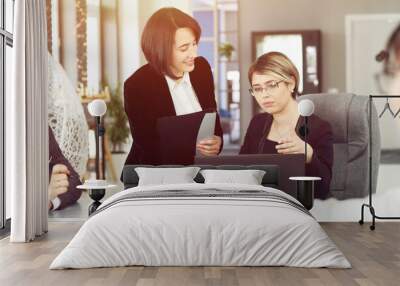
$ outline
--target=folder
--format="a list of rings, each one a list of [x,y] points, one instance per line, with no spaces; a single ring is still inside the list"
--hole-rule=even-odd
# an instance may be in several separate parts
[[[207,110],[178,116],[172,116],[159,118],[157,122],[157,129],[159,140],[159,148],[163,165],[171,165],[175,164],[180,165],[190,165],[194,163],[194,158],[196,154],[196,143],[201,140],[212,137],[215,131],[216,112],[205,111]]]

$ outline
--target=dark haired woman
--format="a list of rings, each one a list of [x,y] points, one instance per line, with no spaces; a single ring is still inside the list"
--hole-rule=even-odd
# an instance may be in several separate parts
[[[140,68],[125,81],[124,88],[125,110],[129,120],[133,140],[133,144],[125,164],[150,164],[157,165],[170,163],[162,160],[157,129],[157,120],[163,117],[183,115],[206,110],[216,110],[213,77],[210,66],[204,58],[197,56],[197,48],[201,32],[199,24],[190,16],[175,8],[163,8],[154,13],[145,25],[141,41],[142,49],[148,63]],[[218,115],[215,130],[215,135],[211,138],[197,142],[196,148],[198,152],[204,155],[217,155],[222,148],[222,131]]]
[[[247,130],[243,146],[240,151],[241,154],[271,153],[288,154],[305,153],[305,144],[299,133],[302,119],[299,115],[296,97],[299,81],[299,74],[295,66],[284,54],[276,52],[270,52],[259,57],[249,69],[248,76],[251,87],[250,91],[264,112],[253,117]],[[330,124],[313,114],[309,119],[310,126],[307,141],[306,174],[310,176],[318,176],[323,179],[316,183],[315,198],[327,198],[331,179],[331,172],[333,160],[333,142]]]

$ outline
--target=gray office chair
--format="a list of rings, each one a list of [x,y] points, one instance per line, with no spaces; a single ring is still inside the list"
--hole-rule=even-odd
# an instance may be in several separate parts
[[[330,123],[332,128],[334,145],[334,160],[330,188],[332,196],[340,200],[351,198],[358,198],[367,196],[369,191],[369,160],[370,136],[372,136],[372,193],[376,192],[377,181],[380,158],[380,135],[377,112],[374,105],[372,105],[372,129],[370,134],[369,125],[369,97],[343,93],[337,94],[323,94],[316,94],[302,95],[299,100],[307,98],[313,101],[315,106],[315,114]]]

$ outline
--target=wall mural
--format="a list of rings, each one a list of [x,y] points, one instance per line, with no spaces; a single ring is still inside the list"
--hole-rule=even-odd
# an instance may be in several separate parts
[[[154,10],[142,24],[136,19],[136,26],[140,25],[140,34],[130,46],[120,38],[130,39],[125,32],[133,27],[131,22],[120,16],[121,11],[116,1],[76,0],[74,12],[76,16],[76,75],[65,70],[66,77],[76,78],[76,82],[70,82],[84,124],[92,132],[88,143],[89,163],[85,174],[78,174],[81,182],[94,178],[96,160],[95,135],[102,134],[102,127],[106,130],[99,147],[100,174],[95,175],[99,179],[117,182],[123,166],[134,165],[191,165],[196,164],[273,165],[270,176],[261,176],[259,184],[278,188],[295,197],[310,208],[314,207],[314,199],[318,199],[316,212],[332,201],[338,204],[347,199],[357,200],[357,214],[364,198],[379,189],[379,170],[381,163],[381,141],[379,131],[379,108],[373,107],[370,120],[367,112],[369,105],[368,97],[353,94],[323,93],[323,61],[321,44],[325,32],[319,29],[303,30],[269,30],[252,32],[247,48],[252,51],[252,64],[239,71],[238,37],[225,35],[222,42],[212,42],[218,36],[207,30],[206,19],[215,19],[200,9],[191,14],[175,8]],[[241,97],[245,96],[252,97],[252,118],[242,137],[232,138],[234,110],[240,111]],[[107,113],[101,117],[101,126],[88,111],[88,106],[95,98],[106,102]],[[137,60],[142,53],[146,62],[137,61],[126,73],[126,62],[133,62],[128,52],[138,49]],[[249,92],[241,95],[240,77],[248,79]],[[125,185],[133,186],[131,174],[122,179]],[[69,141],[58,132],[54,132],[57,139]],[[61,42],[60,49],[65,53],[66,42]],[[61,19],[67,12],[59,9]],[[120,168],[114,166],[117,155]],[[373,161],[370,160],[367,150],[371,150]],[[180,23],[178,29],[171,19]],[[49,34],[54,26],[50,20]],[[230,34],[225,28],[220,34]],[[54,39],[49,36],[49,48]],[[214,7],[217,14],[222,12]],[[71,28],[64,25],[61,29]]]

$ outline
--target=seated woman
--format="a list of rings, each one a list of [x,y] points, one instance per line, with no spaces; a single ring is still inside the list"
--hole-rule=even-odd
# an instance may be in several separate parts
[[[251,121],[246,134],[244,142],[239,154],[248,154],[273,153],[286,154],[305,153],[305,143],[301,138],[300,131],[304,119],[299,115],[296,97],[298,90],[299,74],[295,66],[283,53],[271,52],[260,56],[249,68],[248,76],[251,87],[250,92],[255,98],[264,113],[255,115]],[[329,192],[329,187],[331,179],[333,158],[333,145],[332,132],[329,123],[312,114],[309,118],[307,141],[306,176],[318,176],[323,179],[316,183],[316,190],[315,197],[325,199]]]

